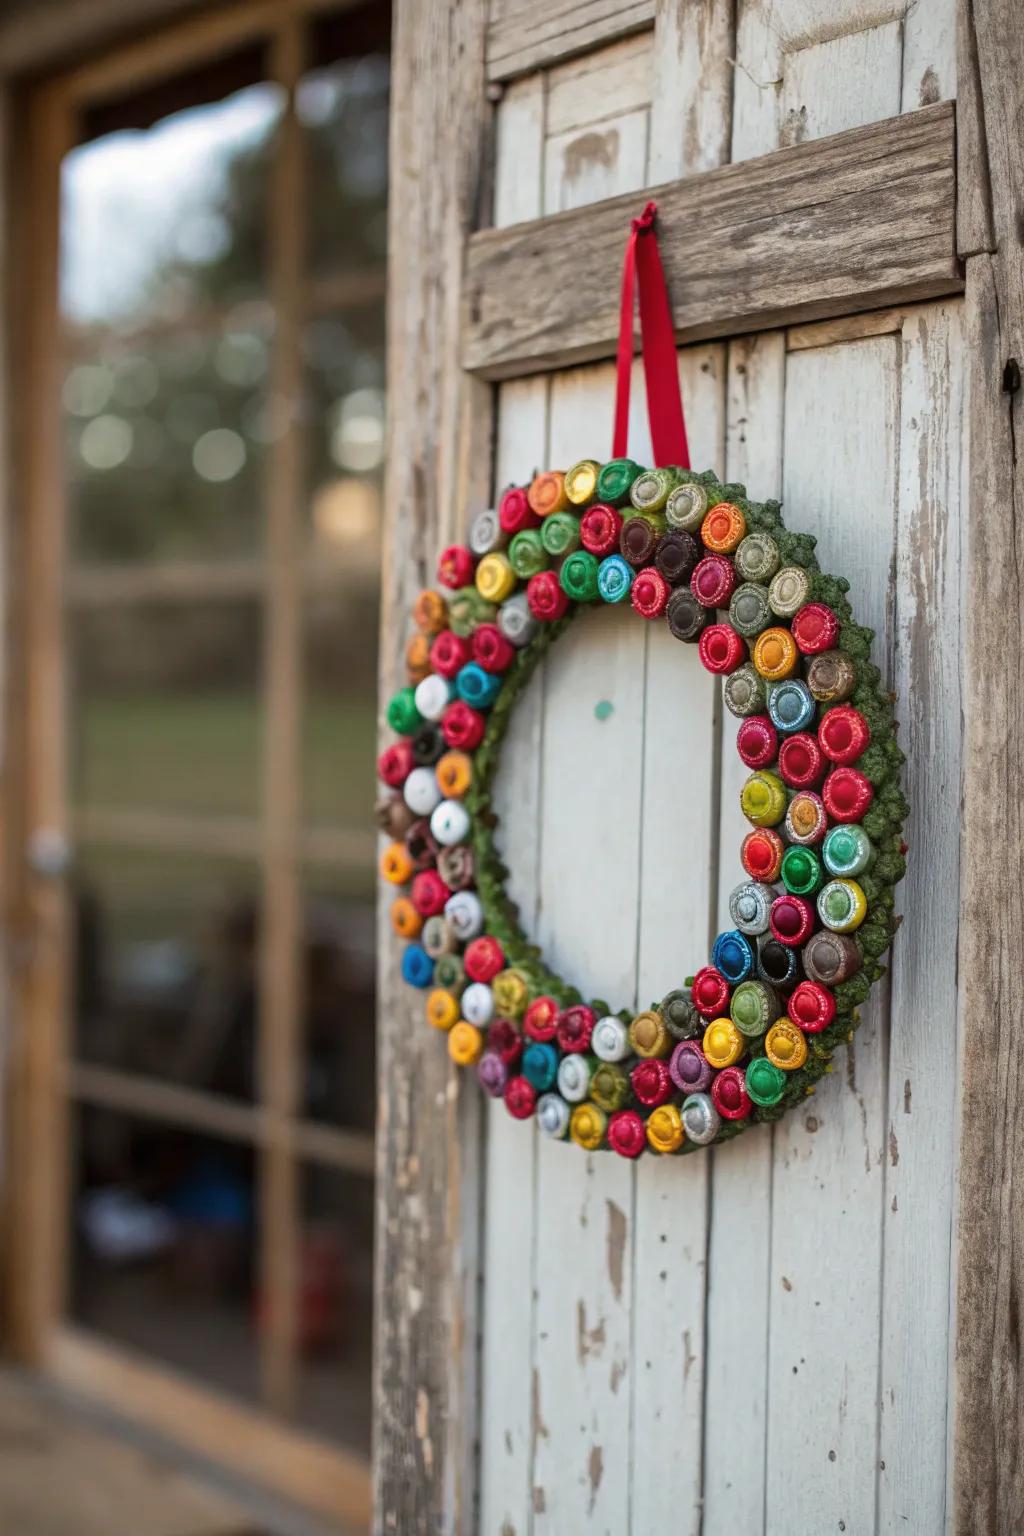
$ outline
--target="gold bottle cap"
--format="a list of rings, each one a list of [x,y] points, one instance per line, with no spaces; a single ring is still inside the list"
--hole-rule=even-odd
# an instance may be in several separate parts
[[[663,1154],[669,1154],[678,1150],[684,1140],[684,1133],[681,1115],[676,1105],[667,1104],[658,1107],[653,1110],[646,1123],[646,1133],[649,1146],[656,1152]]]
[[[802,1032],[786,1017],[777,1021],[768,1032],[764,1040],[765,1053],[771,1063],[785,1071],[791,1071],[800,1068],[807,1059],[808,1050],[806,1040]]]

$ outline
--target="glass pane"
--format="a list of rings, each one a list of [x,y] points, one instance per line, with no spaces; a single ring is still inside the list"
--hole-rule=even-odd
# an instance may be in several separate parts
[[[374,301],[310,323],[302,343],[307,367],[307,419],[309,534],[316,561],[338,567],[352,588],[376,591],[379,579],[381,504],[385,450],[385,331],[383,302]]]
[[[306,600],[306,697],[303,750],[305,813],[306,822],[372,834],[375,775],[377,636],[378,583],[375,578],[365,584],[309,595]]]
[[[307,1168],[303,1181],[303,1219],[300,1237],[298,1338],[300,1347],[297,1416],[302,1426],[368,1455],[370,1443],[370,1395],[373,1305],[373,1182],[369,1179],[323,1167]]]
[[[196,603],[114,604],[77,613],[71,623],[71,663],[75,679],[72,715],[72,790],[74,803],[83,807],[256,815],[260,773],[262,611],[256,601]]]
[[[253,1100],[257,1069],[257,1005],[258,871],[243,862],[87,846],[79,851],[72,883],[76,928],[75,1051],[80,1059],[210,1092]]]
[[[374,1127],[376,1094],[375,1061],[375,918],[373,870],[367,867],[312,874],[306,887],[304,963],[305,1011],[302,1027],[306,1053],[303,1086],[303,1110],[307,1118],[371,1133]]]
[[[253,1155],[241,1145],[85,1106],[76,1112],[73,1141],[70,1313],[73,1319],[120,1345],[137,1350],[231,1394],[255,1401],[259,1396]]]

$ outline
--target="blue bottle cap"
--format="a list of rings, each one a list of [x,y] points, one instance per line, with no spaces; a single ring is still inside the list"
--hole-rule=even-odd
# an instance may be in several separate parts
[[[538,1092],[545,1092],[556,1084],[559,1055],[557,1048],[549,1042],[532,1042],[525,1049],[522,1059],[522,1073]]]
[[[470,662],[461,668],[456,677],[456,690],[460,698],[475,709],[485,709],[490,707],[499,692],[503,679],[500,674],[486,672],[478,663]]]
[[[600,564],[597,578],[599,595],[603,601],[610,603],[623,602],[628,598],[636,572],[626,559],[619,554],[612,554],[605,557]]]
[[[753,973],[755,960],[753,948],[746,936],[738,930],[731,930],[719,934],[715,941],[712,952],[712,964],[733,985],[742,981]]]
[[[434,961],[420,944],[411,943],[406,946],[402,956],[401,969],[403,979],[406,983],[419,988],[425,988],[432,985],[434,973]]]
[[[770,686],[768,697],[768,714],[777,730],[782,733],[790,734],[807,728],[815,718],[816,704],[805,682],[797,678],[789,678]]]

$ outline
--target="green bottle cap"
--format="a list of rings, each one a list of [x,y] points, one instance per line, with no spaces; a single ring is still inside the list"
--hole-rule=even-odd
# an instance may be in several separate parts
[[[742,718],[764,712],[766,705],[765,681],[749,661],[739,667],[724,680],[723,695],[726,706],[734,716]]]
[[[395,693],[389,702],[386,713],[387,722],[391,729],[403,736],[413,735],[422,723],[423,719],[415,703],[415,689],[408,685]]]
[[[730,1017],[737,1028],[747,1037],[755,1038],[763,1035],[780,1014],[780,1005],[775,991],[764,982],[750,980],[742,982],[735,990],[730,1001]]]
[[[786,889],[792,894],[803,896],[812,896],[822,884],[823,876],[820,862],[816,853],[809,847],[795,845],[788,848],[783,856],[781,867],[781,876]]]
[[[599,1064],[590,1080],[590,1099],[607,1113],[611,1113],[623,1107],[630,1097],[630,1083],[626,1072],[615,1063],[604,1061]]]
[[[834,826],[826,836],[822,849],[822,856],[826,868],[831,875],[838,877],[853,877],[863,872],[870,860],[872,853],[871,842],[861,826],[852,824]]]
[[[773,620],[768,601],[768,588],[752,582],[745,582],[735,589],[729,607],[729,619],[735,629],[745,638],[752,638],[771,625]]]
[[[598,597],[598,571],[600,563],[596,556],[584,550],[576,550],[566,558],[560,570],[559,577],[561,588],[571,600],[578,602],[590,602]]]
[[[640,513],[662,512],[672,491],[680,482],[680,473],[675,467],[662,467],[648,470],[641,474],[633,483],[630,490],[630,500],[635,509]]]
[[[542,541],[541,534],[536,528],[519,531],[513,538],[508,549],[509,560],[515,573],[520,579],[526,580],[548,567],[549,557]]]
[[[448,617],[450,630],[461,638],[469,638],[480,623],[493,622],[497,612],[497,605],[483,598],[475,586],[467,586],[457,590],[448,601]]]
[[[642,468],[629,458],[612,459],[603,465],[598,475],[596,496],[598,501],[620,506],[629,500],[631,486],[642,472]]]
[[[751,532],[741,541],[734,554],[734,563],[738,576],[745,582],[767,584],[778,570],[780,563],[780,554],[776,542],[770,535],[760,532]]]
[[[553,557],[559,557],[569,554],[580,546],[580,528],[579,519],[572,513],[563,511],[552,514],[545,518],[540,528],[540,537],[544,550]]]
[[[753,1103],[762,1107],[769,1107],[779,1102],[785,1088],[786,1074],[765,1057],[758,1057],[748,1063],[745,1075],[746,1092]]]
[[[677,1040],[688,1040],[702,1036],[706,1025],[705,1021],[697,1011],[689,991],[675,988],[665,996],[660,1005],[661,1016],[670,1034]]]
[[[435,963],[433,976],[434,986],[454,994],[460,994],[465,984],[465,975],[463,963],[460,956],[454,953],[445,953],[438,956]]]
[[[752,773],[746,781],[741,792],[740,800],[742,813],[756,826],[769,827],[774,826],[784,818],[788,800],[784,784],[776,775],[767,771]]]

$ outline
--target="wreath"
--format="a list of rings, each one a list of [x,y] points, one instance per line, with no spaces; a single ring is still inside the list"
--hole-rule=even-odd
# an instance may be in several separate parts
[[[387,705],[387,723],[399,738],[382,753],[377,769],[387,787],[378,815],[391,840],[382,857],[382,875],[397,888],[390,921],[405,943],[401,975],[423,994],[426,1022],[446,1035],[448,1052],[518,1119],[536,1116],[543,1131],[593,1151],[672,1154],[727,1140],[756,1122],[774,1121],[813,1091],[839,1044],[850,1037],[897,925],[893,889],[904,873],[903,799],[892,701],[870,656],[872,632],[853,621],[846,580],[819,571],[813,537],[785,529],[778,502],[751,502],[743,486],[678,467],[647,469],[622,456],[540,474],[473,520],[467,543],[442,551],[435,588],[418,595],[406,658],[410,680]],[[582,607],[617,603],[697,648],[704,667],[722,677],[724,703],[739,720],[736,748],[749,771],[740,802],[750,828],[739,850],[743,876],[728,899],[733,927],[717,936],[707,963],[642,1012],[614,1011],[557,976],[521,926],[496,838],[493,783],[511,713],[540,661]]]

